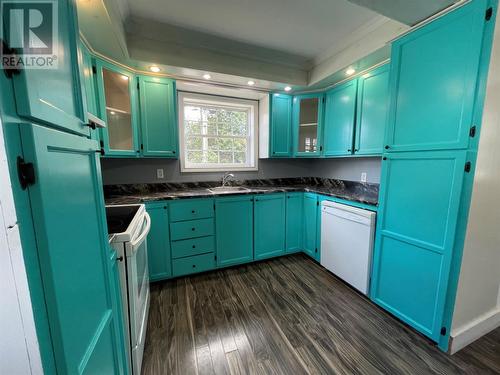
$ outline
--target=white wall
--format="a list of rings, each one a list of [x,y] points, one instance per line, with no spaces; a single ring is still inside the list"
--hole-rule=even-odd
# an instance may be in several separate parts
[[[499,197],[500,177],[500,28],[498,24],[494,38],[487,89],[474,185],[461,270],[453,318],[451,335],[452,339],[451,351],[455,352],[484,334],[500,325],[500,306],[499,302],[500,278],[500,202]]]

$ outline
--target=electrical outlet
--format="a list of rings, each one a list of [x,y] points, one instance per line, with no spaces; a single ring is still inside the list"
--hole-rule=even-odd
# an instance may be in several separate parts
[[[162,168],[156,170],[157,179],[163,179],[164,177],[164,169],[160,169]]]
[[[361,173],[361,182],[362,182],[366,183],[367,181],[367,174],[368,173],[365,172]]]

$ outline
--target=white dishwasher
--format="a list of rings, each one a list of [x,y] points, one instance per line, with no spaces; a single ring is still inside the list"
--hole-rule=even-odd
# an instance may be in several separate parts
[[[324,200],[321,205],[321,265],[357,289],[364,294],[368,294],[371,269],[371,264],[376,218],[376,213],[371,211],[353,207]]]

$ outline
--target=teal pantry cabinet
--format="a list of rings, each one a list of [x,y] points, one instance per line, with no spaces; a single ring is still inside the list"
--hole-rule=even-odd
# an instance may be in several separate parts
[[[146,204],[146,209],[151,218],[151,226],[150,233],[148,236],[147,248],[148,252],[148,263],[150,280],[154,281],[168,278],[172,276],[171,261],[171,253],[169,229],[169,219],[168,206],[166,202],[153,202]]]
[[[276,93],[270,95],[270,157],[292,157],[292,96]]]
[[[286,193],[286,240],[285,253],[292,253],[302,251],[303,227],[303,220],[304,194],[300,192],[298,193]]]
[[[318,196],[314,193],[304,193],[303,198],[303,251],[308,255],[315,259],[319,260],[319,255],[317,239],[318,227]]]
[[[292,122],[294,131],[293,136],[293,148],[294,156],[301,157],[318,157],[322,152],[322,147],[321,142],[323,118],[324,96],[323,92],[318,94],[306,94],[293,97],[293,113]]]
[[[222,267],[254,261],[254,232],[253,227],[254,223],[253,212],[253,196],[249,195],[243,195],[231,197],[223,197],[215,199],[216,225],[216,248],[217,266]]]
[[[256,260],[268,258],[285,254],[286,207],[285,193],[279,193],[277,194],[256,195],[254,199],[254,256]]]

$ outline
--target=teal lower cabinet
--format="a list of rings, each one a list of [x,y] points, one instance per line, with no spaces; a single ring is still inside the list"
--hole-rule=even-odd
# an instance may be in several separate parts
[[[171,263],[171,255],[169,231],[169,217],[167,204],[163,202],[155,202],[146,204],[146,209],[151,218],[151,227],[147,242],[148,250],[148,261],[150,280],[154,281],[168,278],[172,276]]]
[[[371,290],[371,299],[419,331],[435,341],[439,341],[441,334],[449,331],[449,327],[443,327],[443,319],[456,231],[467,151],[429,151],[386,154],[382,169],[379,217],[378,217]]]
[[[177,259],[172,260],[173,268],[173,276],[180,276],[187,275],[195,273],[207,271],[211,270],[215,268],[215,261],[213,253],[209,253]]]
[[[253,261],[254,257],[253,250],[253,222],[253,196],[249,195],[242,195],[242,196],[219,198],[215,199],[216,243],[216,252],[217,266],[221,267],[245,263]]]
[[[303,193],[286,193],[286,230],[285,253],[292,253],[302,251],[303,225],[303,208],[304,202]]]
[[[314,193],[304,193],[303,206],[303,251],[308,255],[316,259],[319,259],[318,243],[317,239],[318,227],[318,196]]]
[[[254,202],[254,252],[256,260],[279,256],[285,254],[285,228],[286,222],[285,193],[261,195],[255,196]]]

